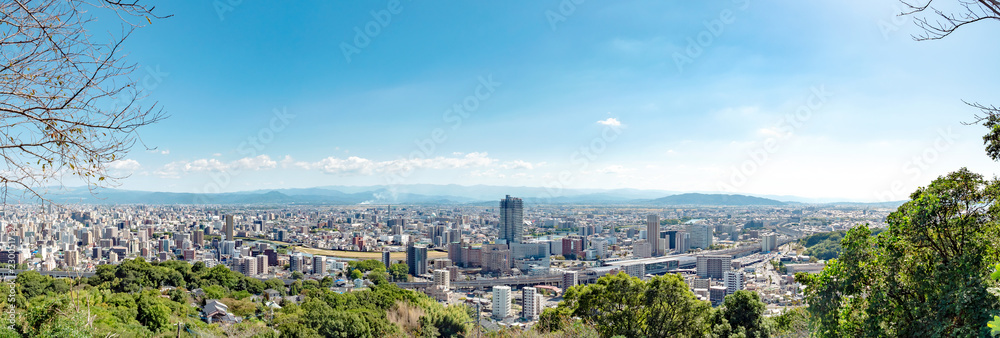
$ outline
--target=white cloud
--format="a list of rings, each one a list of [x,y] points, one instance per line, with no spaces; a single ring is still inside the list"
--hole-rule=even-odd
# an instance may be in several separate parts
[[[218,157],[222,156],[222,154],[220,153],[215,153],[211,156]]]
[[[505,169],[525,169],[529,170],[534,169],[535,165],[530,162],[525,161],[521,160],[515,160],[504,163],[501,167]]]
[[[607,126],[618,127],[622,125],[620,121],[618,119],[611,117],[608,118],[604,120],[600,120],[596,122],[599,124],[605,125]]]
[[[417,169],[460,169],[486,167],[499,161],[489,157],[487,153],[474,152],[454,157],[445,157],[402,159],[383,161],[375,161],[361,157],[353,156],[346,158],[329,157],[313,163],[301,162],[295,162],[288,158],[282,161],[284,165],[292,165],[307,169],[317,169],[328,174],[349,176],[358,175],[370,175],[375,173],[398,172],[404,172]]]
[[[277,162],[272,160],[268,155],[258,155],[260,156],[243,158],[231,163],[230,167],[240,170],[251,170],[253,171],[265,169],[271,169],[276,168]]]
[[[606,174],[620,174],[625,172],[630,171],[630,170],[621,165],[612,165],[601,169],[596,170],[597,173]]]
[[[170,154],[170,150],[168,149],[166,149],[160,152],[160,153],[164,155],[166,155]]]
[[[277,166],[277,162],[273,161],[268,155],[261,155],[254,157],[249,157],[240,159],[227,163],[214,159],[199,159],[192,161],[176,161],[168,163],[158,170],[153,173],[164,178],[180,178],[181,174],[193,172],[211,172],[234,171],[242,171],[246,170],[255,171],[267,169],[272,169]]]
[[[133,171],[137,170],[141,168],[141,164],[137,161],[132,159],[126,159],[124,160],[120,160],[112,162],[107,165],[108,169],[116,170],[129,171]]]

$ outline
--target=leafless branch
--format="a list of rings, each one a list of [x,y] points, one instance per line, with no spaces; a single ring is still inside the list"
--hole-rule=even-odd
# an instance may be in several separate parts
[[[898,15],[905,16],[914,16],[915,24],[925,32],[911,36],[917,41],[942,39],[955,31],[960,27],[977,22],[987,20],[1000,20],[1000,0],[953,0],[956,2],[944,6],[954,7],[954,11],[945,10],[933,5],[934,0],[920,0],[916,3],[911,0],[899,0],[907,9]],[[919,16],[929,11],[933,13],[923,16]]]
[[[124,59],[121,49],[122,42],[137,28],[154,18],[170,17],[152,14],[154,8],[141,5],[138,0],[103,0],[93,3],[82,0],[13,0],[0,3],[0,128],[0,181],[3,185],[5,204],[9,186],[22,193],[22,197],[45,200],[46,187],[67,177],[79,178],[91,189],[116,185],[119,180],[127,176],[109,166],[126,156],[138,138],[137,129],[166,118],[155,102],[143,107],[144,89],[132,75],[139,66]],[[122,32],[118,35],[109,34],[106,40],[96,38],[87,28],[95,19],[85,8],[113,11],[122,21]],[[129,20],[143,17],[136,23]]]

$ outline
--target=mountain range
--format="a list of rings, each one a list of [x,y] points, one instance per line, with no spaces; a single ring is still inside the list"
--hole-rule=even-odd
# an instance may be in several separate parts
[[[875,203],[868,203],[802,198],[791,196],[760,196],[701,192],[689,193],[659,190],[621,189],[562,189],[554,190],[538,187],[515,187],[476,185],[472,186],[416,184],[393,186],[333,186],[261,190],[216,194],[192,193],[154,192],[102,188],[91,191],[85,188],[64,188],[50,192],[46,197],[57,203],[70,204],[76,203],[97,204],[295,204],[318,205],[395,204],[444,204],[493,206],[506,195],[522,198],[526,204],[646,205],[651,206],[774,206],[804,204],[829,204],[878,207],[897,207],[902,201]]]

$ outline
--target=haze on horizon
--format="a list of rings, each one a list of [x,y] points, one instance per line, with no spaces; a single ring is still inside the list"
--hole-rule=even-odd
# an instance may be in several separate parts
[[[989,101],[1000,88],[995,82],[1000,46],[988,44],[990,24],[972,25],[941,41],[915,42],[909,37],[920,30],[897,16],[898,1],[792,2],[725,1],[709,3],[585,2],[567,8],[566,1],[526,2],[517,6],[488,3],[435,3],[404,0],[391,9],[389,2],[310,3],[245,3],[220,7],[210,2],[168,2],[156,5],[175,17],[154,22],[128,38],[129,58],[142,64],[141,84],[172,116],[141,131],[143,143],[156,150],[137,149],[111,167],[132,177],[122,181],[122,189],[202,193],[342,185],[441,184],[700,191],[847,199],[861,201],[900,200],[938,176],[965,166],[990,177],[997,166],[984,155],[981,126],[964,126],[976,112],[961,101]]]

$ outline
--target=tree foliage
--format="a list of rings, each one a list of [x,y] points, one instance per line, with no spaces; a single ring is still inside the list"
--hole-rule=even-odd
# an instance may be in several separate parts
[[[997,296],[990,293],[989,269],[998,261],[1000,238],[997,216],[1000,209],[996,202],[1000,186],[997,181],[988,181],[964,168],[940,178],[913,193],[910,200],[889,216],[887,231],[874,236],[866,226],[859,226],[849,231],[842,241],[844,250],[839,259],[831,260],[819,275],[798,274],[796,279],[807,286],[806,297],[819,336],[982,336],[988,334],[984,325],[1000,307]]]
[[[557,332],[565,329],[574,323],[574,318],[580,318],[585,323],[593,326],[601,336],[650,337],[700,337],[704,336],[733,337],[739,336],[752,337],[769,337],[773,332],[772,327],[776,326],[763,317],[764,305],[755,293],[745,291],[729,296],[721,310],[713,309],[708,302],[698,300],[680,276],[675,274],[654,277],[646,281],[621,273],[602,277],[594,284],[578,286],[568,289],[559,307],[544,310],[539,319],[538,330],[542,332]],[[785,327],[792,327],[797,317],[787,317],[788,322]]]

